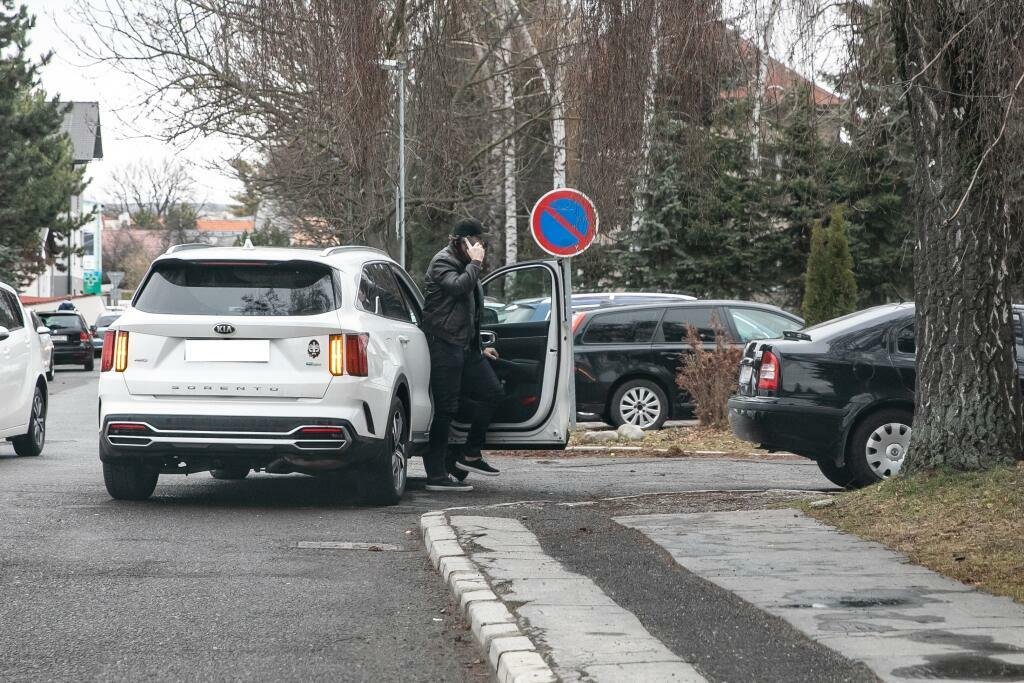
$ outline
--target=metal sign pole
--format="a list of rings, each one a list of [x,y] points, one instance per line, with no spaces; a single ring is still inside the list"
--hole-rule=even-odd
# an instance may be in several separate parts
[[[569,425],[570,429],[576,428],[577,421],[575,378],[574,335],[572,329],[573,312],[572,307],[572,275],[571,258],[561,258],[559,262],[562,270],[564,290],[563,294],[565,304],[563,313],[564,327],[568,331],[565,343],[570,360],[570,376],[568,382],[570,412]]]

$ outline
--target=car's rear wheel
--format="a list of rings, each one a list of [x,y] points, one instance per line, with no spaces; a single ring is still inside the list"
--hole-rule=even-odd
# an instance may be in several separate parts
[[[144,500],[150,497],[155,489],[159,474],[159,468],[135,462],[103,462],[103,469],[104,481],[108,492],[111,497],[120,500]]]
[[[846,452],[846,466],[854,476],[857,485],[866,486],[896,476],[902,468],[910,443],[912,428],[912,414],[908,411],[897,409],[885,409],[870,415],[861,422],[853,432]]]
[[[11,440],[17,455],[24,457],[36,457],[41,455],[45,444],[46,426],[46,400],[44,391],[41,386],[37,385],[33,397],[29,425],[29,431],[24,435],[16,437]]]
[[[210,471],[212,478],[220,480],[241,480],[246,478],[250,471],[249,466],[239,465],[222,468],[215,468]]]
[[[91,353],[90,356],[84,365],[84,371],[94,371],[94,358]]]
[[[661,387],[649,380],[633,379],[625,382],[614,393],[610,406],[610,415],[612,423],[616,427],[626,424],[632,424],[643,429],[660,429],[668,417],[668,399]]]
[[[847,489],[856,488],[857,484],[856,478],[845,462],[843,466],[837,466],[830,456],[816,462],[822,474],[834,484],[842,488]]]
[[[366,463],[362,468],[366,481],[365,496],[368,502],[379,505],[393,505],[398,503],[404,495],[407,481],[407,457],[406,450],[408,435],[405,408],[401,401],[396,398],[392,402],[383,452]]]

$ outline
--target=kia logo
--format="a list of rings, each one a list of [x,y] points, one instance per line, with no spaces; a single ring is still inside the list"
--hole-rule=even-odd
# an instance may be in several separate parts
[[[214,329],[216,333],[225,335],[234,333],[236,329],[233,325],[224,323],[222,323],[215,326]]]

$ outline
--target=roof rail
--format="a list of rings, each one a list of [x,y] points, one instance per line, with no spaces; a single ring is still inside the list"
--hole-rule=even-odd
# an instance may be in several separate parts
[[[170,254],[182,251],[201,248],[209,248],[214,245],[203,243],[185,243],[170,246],[166,251],[165,254]]]
[[[340,246],[328,247],[322,250],[319,255],[323,257],[329,256],[338,253],[348,251],[369,251],[381,254],[390,257],[390,255],[384,250],[363,245],[346,245]]]

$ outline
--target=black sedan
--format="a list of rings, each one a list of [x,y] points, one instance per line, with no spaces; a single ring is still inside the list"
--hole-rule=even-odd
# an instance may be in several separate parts
[[[54,346],[54,359],[56,364],[81,364],[85,370],[90,371],[94,369],[94,355],[92,343],[92,336],[85,320],[80,313],[72,311],[58,311],[54,312],[42,312],[38,314],[44,325],[51,329],[51,336]]]
[[[815,460],[825,477],[844,488],[866,486],[899,473],[910,442],[914,410],[915,364],[914,305],[907,303],[875,307],[795,332],[786,333],[785,338],[748,343],[741,364],[738,394],[729,401],[729,417],[734,435],[770,449],[789,451]],[[1014,307],[1019,336],[1021,309]]]
[[[668,419],[692,415],[692,403],[688,394],[678,389],[675,380],[683,354],[691,349],[684,339],[688,324],[696,328],[708,350],[715,346],[714,320],[740,345],[753,340],[780,336],[786,331],[800,329],[804,324],[800,318],[773,306],[745,301],[702,300],[698,301],[676,301],[575,312],[573,320],[577,410],[583,420],[596,417],[616,426],[628,423],[647,429],[657,429]]]

